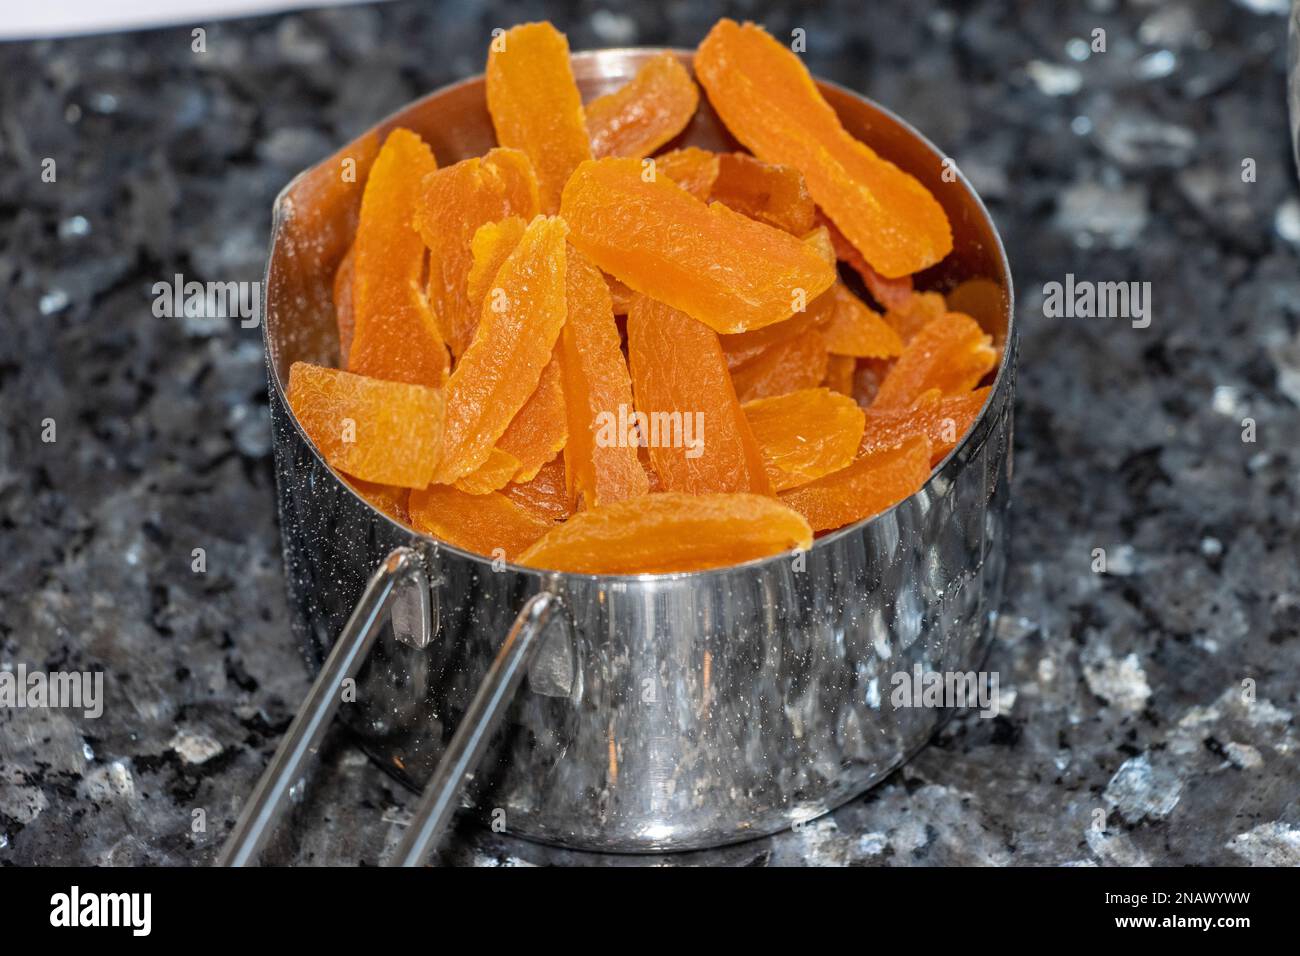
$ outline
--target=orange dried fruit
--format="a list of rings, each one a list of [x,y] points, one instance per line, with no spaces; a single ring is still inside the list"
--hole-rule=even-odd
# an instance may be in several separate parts
[[[502,491],[504,495],[539,516],[552,521],[563,521],[573,513],[569,495],[566,486],[565,469],[563,456],[558,456],[543,465],[532,479],[526,482],[508,484]]]
[[[438,389],[398,382],[390,382],[297,361],[290,367],[288,398],[291,409],[305,432],[330,466],[362,481],[408,488],[421,488],[428,484],[438,460],[443,414],[443,393]]]
[[[520,242],[497,273],[496,284],[502,295],[485,300],[474,337],[450,376],[446,390],[447,412],[443,438],[443,456],[433,480],[448,484],[480,467],[513,419],[537,387],[566,317],[565,268],[565,223],[556,217],[538,217],[529,224]]]
[[[823,226],[819,226],[803,235],[802,239],[809,247],[814,249],[834,270],[837,260],[833,244],[830,238],[829,230]]]
[[[340,366],[346,369],[355,325],[352,300],[355,269],[355,243],[353,243],[337,268],[333,282],[333,299],[339,336]]]
[[[475,325],[501,266],[518,244],[527,225],[527,221],[519,216],[511,216],[497,222],[485,223],[475,231],[470,245],[472,262],[466,281],[467,304]]]
[[[486,71],[486,99],[499,144],[522,150],[530,159],[540,185],[541,211],[552,215],[559,207],[561,190],[578,164],[592,157],[581,99],[571,68],[567,38],[547,22],[518,25],[492,40]]]
[[[498,448],[493,448],[484,463],[474,471],[456,480],[453,485],[460,490],[473,495],[480,495],[499,490],[506,486],[512,479],[521,466],[520,460],[513,455]]]
[[[908,438],[897,446],[860,457],[846,467],[781,494],[782,502],[805,517],[815,532],[835,529],[882,512],[918,491],[929,478],[931,454],[929,439],[922,434]]]
[[[434,484],[425,489],[413,491],[409,500],[410,522],[416,529],[457,547],[486,557],[513,560],[554,526],[553,522],[499,492],[473,495],[451,486]]]
[[[828,358],[827,372],[823,384],[828,388],[837,393],[852,397],[854,392],[854,378],[857,366],[857,360],[851,356],[831,354]]]
[[[858,273],[870,294],[879,306],[886,310],[903,308],[913,293],[913,281],[910,275],[887,279],[875,271],[835,225],[818,209],[817,223],[826,228],[837,259],[846,263]]]
[[[726,128],[760,160],[796,167],[803,175],[811,195],[877,272],[888,278],[914,273],[942,260],[952,248],[952,233],[945,211],[932,194],[914,177],[883,158],[847,132],[797,55],[756,25],[720,19],[700,45],[694,62],[696,75]]]
[[[926,325],[948,313],[949,308],[942,294],[935,292],[914,292],[899,305],[891,308],[885,314],[884,319],[898,334],[903,342],[907,343]]]
[[[995,366],[998,356],[990,338],[972,318],[956,313],[950,313],[929,323],[912,338],[881,383],[873,403],[877,409],[907,407],[929,389],[938,389],[944,396],[968,392]]]
[[[539,211],[538,182],[527,156],[519,150],[496,148],[481,158],[470,158],[425,177],[420,191],[413,221],[429,250],[428,294],[440,326],[454,355],[459,357],[470,344],[480,313],[470,305],[467,280],[473,263],[472,240],[480,226],[517,216],[529,222]]]
[[[720,336],[720,340],[728,366],[733,371],[776,345],[804,335],[826,320],[828,311],[819,304],[813,307],[786,320],[753,331]],[[826,294],[817,300],[820,304]]]
[[[348,352],[348,369],[356,373],[390,381],[441,387],[447,379],[449,360],[443,340],[420,285],[425,271],[425,247],[411,223],[422,178],[437,169],[432,150],[415,134],[399,127],[390,133],[372,166],[364,191],[356,237],[352,288],[354,329]]]
[[[852,394],[855,400],[863,409],[871,406],[879,390],[880,384],[893,366],[895,359],[862,359],[857,361],[853,377]]]
[[[350,476],[347,481],[356,493],[374,507],[396,521],[409,524],[408,500],[410,492],[409,488],[367,482]]]
[[[857,455],[865,424],[864,412],[850,397],[822,388],[813,388],[744,403],[743,410],[763,456],[766,470],[773,487],[778,492],[800,485],[847,466]]]
[[[585,107],[585,119],[594,158],[613,156],[642,158],[649,155],[680,133],[690,121],[698,105],[699,92],[688,71],[674,54],[665,52],[648,60],[630,81],[616,91],[593,100]]]
[[[988,396],[990,388],[986,387],[962,394],[943,397],[937,388],[923,394],[910,408],[868,408],[865,413],[865,426],[859,454],[873,454],[898,444],[912,435],[926,435],[932,443],[932,456],[936,462],[945,456],[961,441],[978,416]]]
[[[523,482],[533,478],[541,466],[555,457],[566,446],[568,431],[559,342],[557,342],[551,357],[543,368],[537,386],[507,427],[497,444],[497,448],[515,457],[520,465],[511,480]]]
[[[552,570],[591,574],[682,573],[736,564],[811,546],[812,535],[806,520],[771,497],[744,493],[695,495],[667,492],[619,501],[579,513],[541,538],[519,557],[520,564]]]
[[[648,443],[648,454],[665,490],[698,494],[713,492],[771,493],[761,455],[742,411],[716,333],[679,310],[639,295],[627,319],[629,362],[641,441]]]
[[[603,273],[611,298],[611,303],[615,315],[626,316],[630,310],[631,306],[636,294],[623,283],[612,276]]]
[[[630,378],[614,316],[612,302],[604,277],[582,254],[570,248],[567,273],[568,318],[561,334],[560,350],[563,357],[563,386],[568,419],[568,442],[564,450],[566,480],[571,499],[588,508],[648,493],[649,485],[637,455],[637,444],[625,441],[626,433],[620,431],[620,420],[630,418],[634,410]]]
[[[650,182],[642,178],[640,161],[616,158],[582,163],[564,188],[561,213],[571,229],[570,242],[598,266],[637,291],[679,309],[718,332],[740,332],[781,321],[831,286],[836,270],[798,238],[734,212],[721,204],[706,205],[663,176],[655,175]]]
[[[665,176],[692,195],[703,201],[708,199],[719,173],[719,154],[695,147],[686,147],[664,153],[654,158],[656,175]]]
[[[812,328],[803,334],[774,344],[757,356],[732,370],[732,378],[736,392],[742,402],[781,395],[798,390],[816,387],[825,377],[828,365],[828,352],[825,338],[817,328]]]
[[[859,299],[841,283],[837,282],[825,295],[833,298],[829,319],[821,328],[829,352],[834,355],[875,358],[890,358],[902,353],[903,343],[897,332],[878,314]]]
[[[732,152],[720,154],[718,174],[710,197],[749,217],[796,235],[802,236],[815,228],[816,206],[798,169],[789,166],[764,162],[748,154]]]

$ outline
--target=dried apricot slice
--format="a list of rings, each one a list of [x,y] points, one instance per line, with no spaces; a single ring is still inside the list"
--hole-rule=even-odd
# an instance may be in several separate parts
[[[851,356],[831,354],[828,358],[827,372],[823,384],[828,388],[837,393],[853,397],[854,376],[856,371],[857,363],[856,359]]]
[[[802,389],[817,387],[825,377],[828,365],[828,352],[825,338],[818,329],[812,328],[802,335],[779,342],[765,350],[757,357],[732,370],[732,378],[737,394],[742,402],[781,395]]]
[[[467,278],[466,289],[469,312],[475,317],[475,325],[501,266],[518,244],[527,225],[527,221],[519,216],[512,216],[497,222],[485,223],[476,230],[471,241],[472,262]]]
[[[532,479],[526,482],[509,484],[502,490],[502,494],[539,516],[554,521],[563,521],[573,513],[569,495],[566,486],[565,469],[563,456],[557,456],[549,462],[543,465]]]
[[[991,337],[970,317],[956,313],[950,313],[929,323],[912,338],[881,383],[873,403],[875,408],[908,407],[929,389],[936,389],[946,395],[968,392],[995,366],[998,354],[991,344]]]
[[[568,432],[560,347],[558,341],[551,356],[543,368],[537,386],[511,421],[497,443],[497,448],[515,457],[520,465],[511,480],[526,481],[532,478],[544,463],[554,458],[566,445]]]
[[[468,276],[473,264],[472,239],[482,225],[518,215],[528,222],[540,211],[537,180],[527,156],[518,150],[498,148],[489,151],[483,158],[470,158],[424,178],[413,220],[429,251],[428,295],[453,354],[459,357],[472,339],[480,314],[471,307],[468,295]]]
[[[410,489],[396,486],[373,483],[350,477],[347,482],[361,497],[374,507],[396,521],[409,524],[408,502]]]
[[[791,165],[801,171],[814,198],[875,269],[888,278],[916,272],[942,260],[952,248],[952,233],[945,211],[932,194],[914,177],[883,158],[847,132],[797,55],[755,25],[720,19],[700,45],[694,62],[696,75],[726,128],[757,157],[767,162]]]
[[[830,308],[823,308],[821,304],[827,293],[818,299],[818,304],[786,320],[753,331],[719,336],[729,368],[734,370],[756,358],[775,345],[803,336],[816,326],[827,320]]]
[[[783,320],[828,288],[835,279],[835,269],[798,238],[744,216],[720,204],[706,205],[669,180],[656,174],[649,182],[642,178],[639,160],[611,158],[581,164],[564,189],[561,213],[571,229],[570,242],[603,270],[615,276],[631,288],[682,311],[718,332],[741,332]]]
[[[913,293],[913,281],[910,275],[887,279],[875,271],[835,225],[818,209],[817,223],[826,228],[837,259],[846,263],[858,273],[871,296],[885,310],[903,308]]]
[[[637,442],[628,443],[619,423],[633,414],[631,382],[607,286],[601,272],[578,252],[570,248],[567,273],[568,318],[561,335],[564,392],[568,418],[568,442],[564,451],[566,480],[571,498],[585,509],[648,493],[648,482],[637,456]]]
[[[337,268],[333,282],[333,299],[339,336],[340,366],[346,369],[350,348],[355,326],[352,298],[353,294],[353,281],[355,273],[355,243],[353,243]]]
[[[853,377],[852,394],[859,405],[864,408],[870,407],[879,391],[880,384],[893,366],[895,359],[862,359],[857,361]]]
[[[496,302],[492,296],[484,302],[475,336],[451,374],[446,388],[447,412],[443,438],[443,456],[433,480],[447,484],[479,468],[537,386],[566,318],[565,267],[565,222],[555,217],[538,217],[528,226],[520,242],[499,270],[495,281],[502,294]]]
[[[899,305],[889,308],[885,314],[884,319],[896,331],[903,342],[907,343],[926,325],[948,313],[949,309],[942,294],[935,292],[914,292]]]
[[[506,486],[512,479],[521,466],[520,460],[513,455],[498,448],[493,448],[484,463],[474,471],[454,481],[455,487],[470,494],[480,495],[499,490]]]
[[[611,298],[611,304],[615,315],[627,316],[636,294],[623,283],[612,276],[603,273]]]
[[[364,481],[409,488],[421,488],[428,484],[437,463],[443,419],[443,395],[440,390],[418,385],[380,380],[297,361],[289,368],[288,401],[302,428],[331,467]]]
[[[559,207],[561,190],[577,165],[592,157],[581,99],[571,68],[568,40],[548,22],[517,25],[492,41],[486,69],[486,98],[498,141],[502,146],[519,148],[530,158],[540,185],[541,211],[552,215]]]
[[[805,519],[768,496],[739,493],[694,495],[668,492],[623,500],[577,514],[555,528],[520,555],[518,563],[558,571],[595,574],[681,573],[737,564],[811,546],[812,534]]]
[[[416,529],[436,537],[454,546],[486,557],[512,560],[553,527],[554,523],[497,491],[475,496],[450,486],[434,484],[425,489],[413,491],[408,503],[411,523]]]
[[[898,444],[909,436],[921,434],[931,439],[933,456],[936,461],[947,455],[962,439],[975,421],[988,396],[990,388],[985,387],[963,394],[943,397],[937,388],[927,391],[909,408],[870,408],[866,410],[865,426],[859,454],[872,454]]]
[[[680,133],[690,121],[698,105],[699,92],[688,71],[674,54],[665,52],[647,61],[630,81],[616,91],[593,100],[585,108],[586,127],[589,134],[592,155],[597,158],[615,156],[640,158],[649,155]]]
[[[719,170],[710,198],[722,202],[729,207],[752,218],[801,237],[814,228],[816,207],[801,174],[794,167],[764,162],[745,153],[724,153],[719,156]]]
[[[390,133],[372,167],[364,191],[355,241],[355,258],[352,284],[354,329],[348,352],[348,367],[352,372],[386,380],[439,387],[445,383],[449,366],[446,348],[421,286],[425,268],[425,248],[412,225],[412,215],[422,178],[437,169],[432,150],[415,134],[399,127]]]
[[[859,357],[888,358],[899,355],[903,348],[903,343],[897,332],[878,314],[859,299],[841,283],[837,282],[826,295],[832,297],[833,306],[829,320],[821,327],[830,354]]]
[[[699,494],[713,491],[771,493],[762,458],[738,401],[716,333],[684,313],[643,296],[638,296],[627,319],[628,353],[640,440],[648,443],[648,454],[665,490]]]
[[[719,154],[694,147],[685,147],[654,157],[656,175],[664,175],[692,195],[703,201],[708,199],[719,173]]]
[[[773,487],[778,492],[800,485],[847,466],[857,455],[862,438],[865,421],[863,410],[850,397],[822,388],[814,388],[748,402],[742,407],[763,456],[766,470]]]
[[[835,529],[881,512],[918,491],[929,478],[931,454],[929,439],[922,435],[909,437],[898,446],[860,457],[844,468],[781,494],[780,501],[804,516],[815,531]]]

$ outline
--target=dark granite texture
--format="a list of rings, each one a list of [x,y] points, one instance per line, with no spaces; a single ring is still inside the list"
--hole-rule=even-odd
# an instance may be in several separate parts
[[[0,710],[0,863],[209,863],[308,683],[289,635],[276,528],[260,336],[231,322],[154,318],[149,289],[177,272],[198,280],[260,280],[271,199],[289,177],[406,100],[479,68],[490,28],[546,15],[568,30],[574,46],[695,43],[720,12],[760,19],[776,34],[804,27],[810,68],[895,108],[949,152],[980,188],[1005,236],[1016,275],[1023,332],[1018,407],[1014,552],[1006,611],[990,663],[1015,701],[1006,717],[957,719],[917,758],[869,794],[801,831],[666,862],[958,864],[1300,863],[1300,477],[1300,213],[1284,108],[1285,18],[1277,0],[933,4],[900,2],[768,9],[756,4],[555,4],[401,3],[207,25],[207,53],[192,53],[190,29],[0,46],[0,667],[106,671],[107,708],[97,721],[66,711]],[[371,863],[394,842],[412,798],[338,738],[328,750],[324,777],[267,859],[272,862]],[[1121,319],[1045,319],[1042,285],[1070,273],[1081,279],[1150,281],[1155,320],[1142,330]],[[494,836],[464,821],[440,855],[451,864],[622,863]],[[1086,54],[1094,28],[1106,30],[1107,52]],[[41,182],[42,158],[57,160],[57,182]],[[44,418],[57,421],[57,442],[40,441]],[[206,549],[207,573],[190,570],[195,547]],[[1107,573],[1092,571],[1094,548],[1106,549]]]

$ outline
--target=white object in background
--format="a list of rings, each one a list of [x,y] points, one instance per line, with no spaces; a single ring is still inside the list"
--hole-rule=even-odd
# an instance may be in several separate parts
[[[106,0],[47,0],[43,2],[27,3],[11,0],[0,15],[0,39],[22,39],[131,30],[181,24],[199,26],[215,20],[263,14],[301,8],[344,5],[358,0]]]

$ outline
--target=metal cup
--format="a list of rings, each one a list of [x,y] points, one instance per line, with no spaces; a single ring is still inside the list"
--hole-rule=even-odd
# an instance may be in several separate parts
[[[287,408],[284,388],[292,361],[336,364],[339,351],[330,291],[333,272],[351,240],[366,167],[387,131],[401,125],[423,136],[444,166],[495,145],[480,76],[443,89],[407,107],[287,186],[276,203],[263,309],[281,526],[294,632],[310,666],[322,675],[226,846],[225,862],[251,862],[282,805],[303,785],[303,767],[336,709],[382,767],[413,788],[430,781],[396,861],[420,863],[457,801],[462,778],[471,777],[469,795],[483,818],[523,837],[578,849],[640,852],[701,848],[765,835],[822,814],[874,785],[923,745],[951,711],[890,703],[899,674],[974,671],[984,659],[998,612],[1006,557],[1016,340],[1009,267],[995,227],[969,184],[921,135],[888,111],[834,84],[818,84],[850,132],[917,177],[943,202],[955,232],[955,248],[945,261],[918,278],[921,286],[953,292],[1004,348],[990,398],[971,431],[918,493],[884,513],[822,537],[808,551],[700,573],[624,577],[550,573],[489,561],[397,524],[365,502],[321,458]],[[621,86],[657,49],[628,49],[575,54],[572,66],[585,98]],[[681,143],[715,149],[737,148],[704,101]],[[355,679],[355,699],[339,706],[340,682]],[[355,186],[343,180],[351,160]]]

